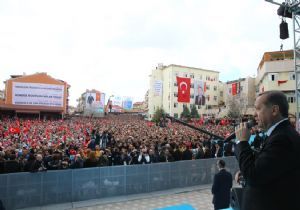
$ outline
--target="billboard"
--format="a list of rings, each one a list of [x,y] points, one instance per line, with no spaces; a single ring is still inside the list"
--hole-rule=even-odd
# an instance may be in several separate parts
[[[130,97],[124,97],[123,100],[123,108],[127,110],[129,110],[133,108],[133,99]]]
[[[112,105],[114,106],[118,106],[122,107],[122,97],[120,96],[114,96],[112,100]]]
[[[104,112],[104,99],[101,100],[101,96],[102,96],[100,92],[86,92],[85,98],[86,104],[85,109],[91,112]],[[104,94],[103,98],[105,96]]]
[[[161,80],[155,80],[154,83],[154,96],[161,96],[162,94],[162,92],[163,84]]]
[[[194,83],[194,97],[195,105],[205,105],[205,97],[204,93],[206,89],[205,86],[205,82],[204,82],[200,80],[195,80]]]
[[[13,82],[12,85],[12,104],[17,105],[41,106],[59,107],[63,107],[64,103],[64,85],[45,84],[39,83],[29,83],[17,82]]]
[[[105,104],[105,93],[101,93],[100,100],[100,112],[103,113],[104,112]]]

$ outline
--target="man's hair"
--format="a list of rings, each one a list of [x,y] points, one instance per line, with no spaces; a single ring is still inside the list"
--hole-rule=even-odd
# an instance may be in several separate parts
[[[218,163],[219,168],[224,168],[225,166],[225,161],[223,160],[218,160],[217,165]]]
[[[267,92],[260,93],[259,96],[265,96],[265,99],[264,104],[268,106],[277,105],[278,105],[279,109],[280,112],[283,117],[288,117],[289,104],[288,103],[286,95],[283,92],[279,91],[265,91]]]

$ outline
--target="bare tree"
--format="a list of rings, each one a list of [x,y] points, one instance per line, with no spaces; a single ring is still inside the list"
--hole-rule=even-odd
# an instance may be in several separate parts
[[[244,94],[240,93],[240,94],[234,96],[230,95],[228,97],[226,106],[227,106],[228,113],[227,114],[228,117],[236,119],[240,119],[246,114],[247,110],[247,96]]]

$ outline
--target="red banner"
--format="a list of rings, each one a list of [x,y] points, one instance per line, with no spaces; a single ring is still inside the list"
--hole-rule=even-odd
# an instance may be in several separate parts
[[[232,95],[236,95],[237,93],[237,83],[233,83],[232,86]]]
[[[189,103],[190,101],[190,87],[191,79],[189,78],[183,78],[177,77],[178,91],[178,102],[184,102]]]
[[[279,85],[285,83],[289,80],[278,80],[278,86],[281,86]]]

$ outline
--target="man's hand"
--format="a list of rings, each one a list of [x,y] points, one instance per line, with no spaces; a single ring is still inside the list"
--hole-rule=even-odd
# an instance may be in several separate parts
[[[251,133],[250,135],[250,131],[247,127],[247,123],[246,122],[242,123],[239,123],[241,124],[235,127],[235,132],[237,140],[242,141],[248,141],[250,137]]]

